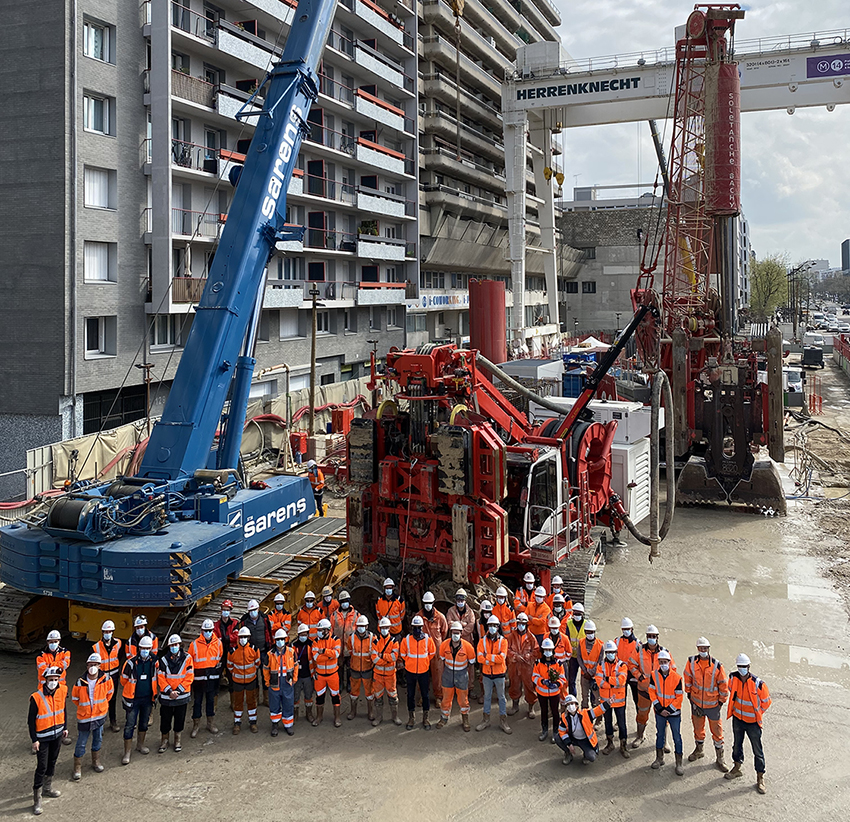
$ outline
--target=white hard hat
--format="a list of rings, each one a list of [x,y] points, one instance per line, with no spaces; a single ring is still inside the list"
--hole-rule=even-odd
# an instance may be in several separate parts
[[[545,638],[541,644],[541,648],[544,650],[554,650],[554,644],[551,639]]]
[[[617,652],[617,647],[616,643],[612,640],[605,641],[604,650],[606,653],[611,652]]]
[[[288,636],[285,630],[281,628],[276,631],[274,635],[274,640],[280,639],[284,639]]]
[[[517,621],[520,622],[527,623],[529,622],[529,618],[527,614],[524,612],[522,612],[517,615]]]
[[[274,598],[274,602],[284,602],[285,600],[285,596],[281,593],[277,593]]]
[[[214,625],[213,621],[209,619],[205,619],[202,624],[201,629],[203,631],[210,631],[214,630]]]
[[[423,595],[422,600],[423,604],[431,603],[435,603],[435,598],[432,592],[428,591]]]
[[[115,627],[114,622],[110,620],[106,620],[102,625],[101,631],[105,632],[114,631]]]
[[[582,615],[585,611],[584,605],[581,603],[575,603],[572,608],[573,613],[582,613]]]
[[[339,601],[343,601],[350,600],[350,593],[344,590],[342,591],[341,591],[338,597]]]
[[[383,583],[383,587],[395,587],[395,582],[389,577],[385,579]]]
[[[750,658],[745,654],[742,653],[737,656],[736,663],[737,666],[749,666],[751,663]]]
[[[47,636],[47,641],[61,641],[61,635],[58,630],[51,630]]]
[[[492,603],[488,600],[483,600],[480,605],[480,611],[492,611],[493,607]]]
[[[238,634],[239,637],[250,637],[251,633],[250,629],[246,626],[244,626],[239,629]]]
[[[534,590],[535,596],[541,596],[545,597],[546,595],[546,591],[544,587],[543,586],[539,586]]]
[[[307,461],[307,468],[312,468],[316,467],[317,464],[315,460],[311,459]]]
[[[551,585],[559,585],[559,586],[563,584],[563,582],[562,578],[558,575],[555,576],[551,578]]]
[[[356,627],[368,627],[368,618],[364,615],[362,615],[357,618],[356,623]]]
[[[658,660],[671,660],[671,654],[665,649],[663,649],[658,652]]]
[[[535,580],[534,574],[530,572],[526,572],[522,580],[526,583],[533,583]]]
[[[555,616],[551,616],[548,621],[548,628],[560,628],[561,623],[559,619]]]
[[[500,623],[499,618],[494,615],[488,618],[487,623],[488,626],[494,625],[499,627]]]
[[[705,637],[699,637],[696,643],[696,647],[710,647],[710,641]]]
[[[322,596],[333,595],[333,590],[331,586],[327,585],[323,587],[322,592]]]
[[[496,591],[496,596],[499,597],[507,597],[508,593],[507,589],[503,586],[499,586]]]
[[[315,593],[311,591],[307,591],[304,596],[304,600],[315,599],[316,597]]]
[[[248,610],[259,609],[259,603],[256,599],[252,599],[248,602],[247,609]]]
[[[170,636],[168,642],[169,645],[182,643],[182,639],[181,639],[180,635],[175,633]]]
[[[565,604],[566,600],[563,594],[559,593],[555,593],[553,597],[553,604],[558,603]]]
[[[466,598],[467,596],[467,592],[462,588],[458,588],[455,594],[455,598]]]
[[[596,627],[595,623],[591,620],[587,620],[584,625],[584,629],[586,633],[593,633],[596,631]]]
[[[100,655],[97,653],[91,653],[87,659],[87,664],[95,664],[100,665],[102,661]]]
[[[424,621],[422,617],[417,615],[412,618],[411,625],[414,627],[420,627],[424,626]]]
[[[309,633],[309,626],[303,623],[299,623],[297,629],[297,633],[300,634],[305,633]]]
[[[391,627],[391,622],[388,617],[384,617],[379,620],[378,627],[381,628],[387,627],[387,628]]]
[[[631,619],[626,617],[621,620],[621,629],[633,629],[634,625]]]
[[[646,635],[658,635],[659,631],[657,627],[651,624],[646,627]]]
[[[142,615],[137,615],[134,620],[134,627],[146,626],[148,623],[146,616]]]
[[[564,700],[564,705],[574,704],[578,704],[578,700],[577,700],[576,696],[572,695],[573,694],[568,694]]]
[[[455,632],[462,632],[463,628],[462,624],[457,621],[453,621],[450,626],[450,631]]]
[[[321,619],[318,623],[317,628],[320,630],[330,630],[331,624],[329,620],[325,619]]]
[[[139,641],[138,645],[140,649],[152,649],[153,645],[153,639],[149,636],[143,636]]]
[[[45,669],[44,677],[46,679],[44,680],[52,678],[61,678],[63,670],[61,667],[52,666]]]

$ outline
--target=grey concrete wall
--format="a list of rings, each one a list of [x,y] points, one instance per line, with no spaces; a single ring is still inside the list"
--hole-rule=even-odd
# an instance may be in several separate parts
[[[26,468],[26,451],[31,448],[39,447],[63,439],[62,418],[58,415],[53,416],[28,414],[0,414],[0,474]],[[10,476],[0,477],[0,500],[22,499],[27,491],[25,474],[17,473]]]

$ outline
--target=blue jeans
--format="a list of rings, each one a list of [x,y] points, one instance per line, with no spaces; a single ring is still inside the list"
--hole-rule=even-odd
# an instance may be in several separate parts
[[[762,740],[762,729],[757,722],[745,722],[733,716],[733,750],[732,754],[733,762],[738,763],[744,763],[743,742],[745,736],[749,739],[753,752],[755,769],[756,773],[765,773],[766,768]]]
[[[665,717],[656,712],[655,715],[657,732],[656,739],[656,750],[663,750],[665,743],[667,726],[669,725],[674,744],[674,752],[679,755],[683,755],[683,744],[680,730],[681,722],[681,714]]]
[[[505,716],[507,712],[505,692],[505,676],[491,677],[483,674],[484,708],[484,713],[490,713],[493,690],[495,686],[497,697],[500,716]]]
[[[577,686],[576,682],[579,669],[578,657],[572,656],[568,662],[567,667],[567,674],[569,686],[569,693],[574,696],[577,696]]]
[[[124,740],[132,740],[138,720],[138,729],[141,734],[147,732],[153,707],[153,701],[149,698],[141,700],[134,700],[131,708],[127,708],[125,703],[125,724],[123,736]]]
[[[82,758],[86,751],[86,746],[91,735],[91,749],[92,753],[97,752],[101,749],[103,732],[103,721],[98,726],[93,728],[90,726],[84,730],[78,726],[78,735],[74,755],[77,758]]]
[[[614,733],[614,717],[616,717],[619,735],[619,739],[624,742],[627,738],[626,715],[626,706],[612,707],[609,705],[604,715],[604,726],[607,737],[613,737]]]
[[[577,746],[581,751],[584,759],[591,762],[595,761],[597,757],[598,747],[591,746],[588,739],[572,739],[568,737],[565,739],[561,738],[560,735],[556,735],[555,740],[556,744],[566,753],[571,753],[570,746]]]

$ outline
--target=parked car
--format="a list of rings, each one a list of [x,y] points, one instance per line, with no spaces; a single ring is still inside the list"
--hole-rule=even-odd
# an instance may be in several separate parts
[[[829,321],[827,329],[828,333],[839,333],[839,323],[837,319],[833,319]]]
[[[850,323],[844,322],[840,322],[838,332],[844,334],[850,334]]]

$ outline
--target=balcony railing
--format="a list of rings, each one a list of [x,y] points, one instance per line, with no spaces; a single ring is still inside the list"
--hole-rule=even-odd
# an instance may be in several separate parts
[[[323,126],[319,124],[307,122],[310,130],[305,139],[310,142],[325,146],[329,148],[353,155],[355,150],[356,140],[354,137]]]
[[[304,194],[337,201],[349,205],[354,205],[356,201],[356,187],[349,184],[343,184],[333,179],[327,177],[311,175],[304,172]]]
[[[172,164],[179,167],[197,170],[213,174],[218,174],[218,163],[219,153],[217,149],[180,140],[172,139]]]
[[[210,108],[215,108],[215,98],[216,86],[204,80],[189,75],[179,70],[172,70],[171,76],[172,80],[172,92],[173,96]]]
[[[319,73],[319,90],[321,94],[332,98],[348,105],[354,105],[355,92],[354,89],[334,79],[328,78],[326,74]]]
[[[355,41],[345,37],[338,31],[334,28],[331,28],[327,42],[327,46],[336,50],[350,57],[354,57],[354,51]]]
[[[176,2],[172,2],[171,7],[172,12],[171,23],[172,27],[178,29],[194,36],[214,43],[216,39],[216,21],[201,15]]]
[[[309,248],[348,252],[353,253],[356,251],[356,236],[350,232],[313,228],[307,227],[305,234],[305,246]]]
[[[172,281],[171,292],[171,302],[183,304],[199,302],[207,280],[206,278],[175,277]]]
[[[184,236],[195,236],[209,238],[217,238],[227,216],[216,213],[193,211],[176,208],[172,208],[172,233]]]

